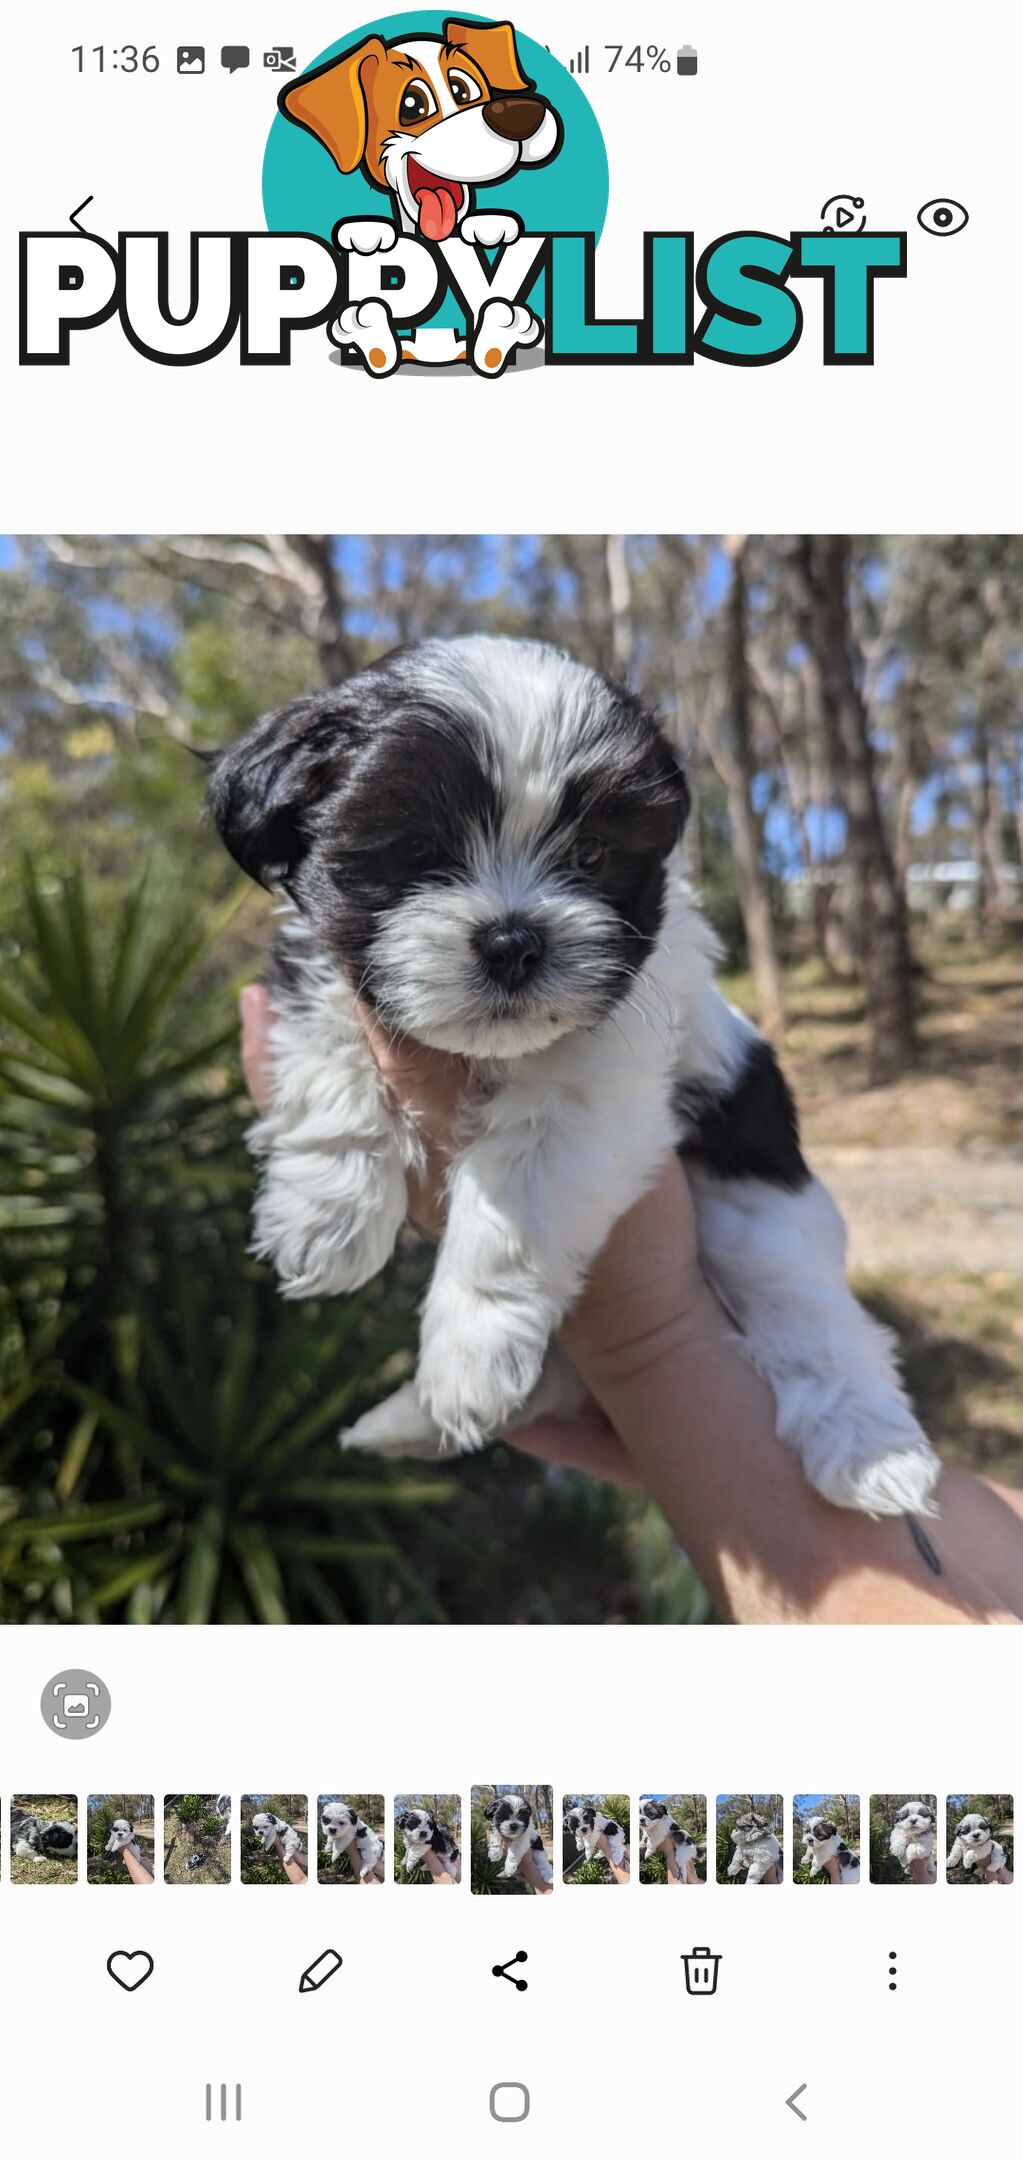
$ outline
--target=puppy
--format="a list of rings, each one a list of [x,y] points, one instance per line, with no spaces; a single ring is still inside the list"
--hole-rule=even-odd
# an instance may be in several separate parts
[[[302,1840],[298,1831],[270,1811],[256,1812],[252,1818],[252,1829],[262,1841],[265,1853],[274,1851],[278,1837],[282,1842],[282,1860],[286,1863],[302,1850]]]
[[[563,132],[559,117],[522,71],[510,22],[485,25],[448,20],[441,36],[419,33],[385,42],[375,35],[281,88],[280,112],[322,143],[343,175],[359,170],[373,187],[391,196],[391,221],[375,217],[341,220],[334,230],[334,244],[354,257],[393,251],[401,234],[440,244],[457,237],[489,249],[518,239],[522,224],[509,212],[474,212],[475,189],[507,179],[519,168],[549,164],[559,151]],[[404,359],[465,359],[466,346],[438,331],[417,338],[398,339],[401,303],[381,299],[374,277],[372,293],[357,293],[349,280],[350,298],[331,333],[336,343],[356,349],[369,373],[386,376]],[[481,374],[499,375],[515,348],[536,343],[543,327],[528,306],[496,297],[486,302],[474,327],[472,360]]]
[[[918,1799],[911,1799],[898,1810],[895,1823],[890,1835],[890,1850],[908,1876],[911,1862],[923,1860],[927,1862],[927,1880],[933,1880],[937,1876],[934,1861],[934,1816],[929,1803]]]
[[[997,1874],[1006,1864],[1005,1851],[994,1837],[990,1822],[981,1814],[973,1813],[963,1817],[956,1827],[955,1839],[947,1857],[946,1868],[949,1872],[959,1864],[967,1874],[975,1870],[981,1874]]]
[[[397,1827],[402,1831],[405,1847],[405,1871],[410,1874],[421,1865],[427,1850],[437,1855],[446,1873],[456,1882],[460,1881],[460,1849],[452,1836],[437,1824],[433,1815],[425,1811],[409,1810],[397,1818]]]
[[[537,1872],[544,1882],[553,1882],[553,1872],[541,1838],[534,1827],[534,1814],[532,1806],[523,1796],[512,1793],[490,1802],[484,1810],[484,1817],[487,1823],[487,1849],[490,1860],[503,1862],[503,1874],[510,1878],[517,1874],[520,1862],[530,1849]]]
[[[67,1822],[47,1820],[27,1812],[12,1809],[11,1824],[11,1850],[14,1857],[29,1858],[38,1866],[48,1859],[72,1859],[77,1856],[78,1835],[76,1826]]]
[[[420,1132],[391,1099],[366,1043],[357,998],[392,1032],[465,1058],[470,1077],[463,1138],[449,1173],[447,1222],[423,1311],[417,1377],[358,1422],[346,1442],[395,1453],[477,1448],[527,1415],[579,1413],[579,1380],[550,1344],[614,1223],[651,1184],[673,1147],[684,1160],[696,1203],[702,1268],[736,1324],[749,1360],[774,1389],[778,1431],[825,1499],[874,1514],[927,1511],[939,1464],[905,1400],[888,1335],[858,1306],[844,1280],[844,1225],[800,1151],[795,1106],[770,1047],[714,986],[716,943],[681,875],[680,843],[690,802],[685,777],[653,715],[630,693],[542,644],[474,636],[395,652],[346,683],[272,713],[214,761],[208,799],[224,842],[242,869],[288,901],[271,980],[273,1102],[249,1136],[264,1172],[255,1218],[255,1251],[274,1262],[287,1297],[333,1296],[359,1287],[384,1267],[407,1211],[407,1176],[423,1163]]]
[[[772,1866],[777,1866],[777,1882],[782,1879],[782,1849],[765,1820],[753,1811],[748,1811],[737,1819],[731,1834],[736,1848],[727,1870],[728,1877],[733,1877],[746,1870],[746,1886],[762,1883]]]
[[[813,1875],[821,1871],[831,1859],[837,1859],[839,1866],[838,1880],[841,1885],[858,1883],[860,1878],[860,1857],[848,1848],[839,1836],[836,1825],[826,1818],[812,1818],[803,1823],[804,1850],[801,1863]]]
[[[343,1854],[349,1853],[353,1860],[354,1871],[361,1879],[372,1875],[383,1855],[383,1840],[358,1816],[357,1811],[343,1800],[324,1803],[321,1814],[321,1830],[331,1864],[335,1866]]]
[[[646,1798],[641,1803],[639,1811],[641,1828],[640,1837],[641,1858],[649,1859],[658,1851],[671,1845],[680,1877],[684,1882],[687,1867],[690,1862],[695,1863],[701,1855],[701,1850],[689,1834],[671,1816],[666,1803]]]
[[[625,1849],[625,1833],[617,1822],[605,1816],[590,1803],[567,1810],[563,1818],[563,1829],[574,1838],[577,1849],[589,1861],[603,1852],[597,1841],[600,1832],[606,1838],[608,1855],[615,1865],[623,1865]]]
[[[141,1861],[140,1849],[134,1835],[133,1825],[125,1818],[117,1818],[112,1822],[109,1834],[104,1846],[104,1853],[114,1855],[126,1850],[130,1852],[136,1861]]]

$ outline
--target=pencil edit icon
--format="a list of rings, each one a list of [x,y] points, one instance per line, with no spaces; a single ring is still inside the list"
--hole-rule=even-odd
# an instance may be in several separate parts
[[[336,1974],[342,1964],[341,1955],[332,1949],[327,1949],[300,1975],[299,1992],[312,1992],[317,1990]]]

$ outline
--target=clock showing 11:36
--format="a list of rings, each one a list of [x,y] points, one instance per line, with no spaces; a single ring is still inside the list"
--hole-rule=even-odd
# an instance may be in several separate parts
[[[132,44],[109,48],[101,44],[88,49],[81,45],[72,47],[72,55],[77,61],[77,69],[80,74],[92,67],[101,74],[107,68],[127,74],[142,72],[153,75],[160,66],[159,54],[152,44],[142,49]]]

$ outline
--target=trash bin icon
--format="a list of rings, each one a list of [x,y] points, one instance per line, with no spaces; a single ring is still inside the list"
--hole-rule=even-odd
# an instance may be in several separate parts
[[[695,1947],[691,1952],[681,1954],[684,1965],[687,1994],[692,1995],[713,1995],[717,1989],[720,1954],[712,1953],[705,1947]]]

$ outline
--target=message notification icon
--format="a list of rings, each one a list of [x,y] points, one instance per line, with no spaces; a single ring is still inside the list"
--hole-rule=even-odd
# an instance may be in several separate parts
[[[221,66],[232,74],[239,70],[248,68],[250,61],[250,52],[248,47],[244,45],[224,45],[221,50]]]

